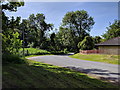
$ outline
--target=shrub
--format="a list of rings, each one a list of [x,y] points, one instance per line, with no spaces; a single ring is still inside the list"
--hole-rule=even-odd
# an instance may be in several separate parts
[[[83,41],[78,43],[78,48],[80,48],[82,50],[92,50],[94,47],[94,43],[92,37],[88,36],[86,36]]]
[[[50,54],[50,52],[48,51],[37,48],[24,48],[24,50],[25,56],[32,55],[41,55]],[[22,47],[19,52],[20,53],[22,54],[23,52]]]
[[[68,53],[67,48],[64,49],[64,50],[65,55],[66,54]]]

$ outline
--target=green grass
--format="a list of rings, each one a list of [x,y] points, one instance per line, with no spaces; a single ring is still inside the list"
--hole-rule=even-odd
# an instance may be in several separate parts
[[[82,73],[77,72],[69,69],[60,67],[47,64],[34,61],[30,60],[26,60],[28,61],[28,64],[12,64],[4,65],[3,67],[3,71],[2,76],[3,74],[2,81],[3,79],[2,85],[3,83],[3,88],[117,88],[117,86],[115,86],[109,83],[104,82],[100,80],[99,80],[89,77],[86,75]]]
[[[118,61],[118,57],[120,56],[116,55],[110,55],[96,54],[82,54],[78,53],[74,55],[71,55],[70,57],[79,59],[84,60],[94,61],[98,62],[102,62],[112,64],[119,64],[120,66],[120,62]]]
[[[36,48],[26,48],[24,49],[25,51],[25,55],[28,55],[26,56],[31,55],[41,55],[50,54],[50,52],[48,51]],[[23,49],[21,47],[20,52],[22,54]],[[28,54],[27,52],[28,49]]]
[[[18,56],[20,55],[11,54],[3,53],[2,56],[2,64],[13,63],[21,64],[26,63],[26,62],[23,57]]]

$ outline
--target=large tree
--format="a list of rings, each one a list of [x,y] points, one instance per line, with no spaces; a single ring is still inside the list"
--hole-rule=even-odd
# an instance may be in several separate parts
[[[83,36],[87,36],[85,35],[89,33],[91,29],[94,24],[94,21],[92,17],[88,15],[90,14],[86,13],[88,12],[83,10],[80,11],[78,10],[74,12],[73,11],[71,12],[66,13],[66,14],[63,19],[62,22],[62,26],[70,29],[75,31],[76,35],[80,38],[78,39],[82,39],[85,37]]]
[[[0,2],[2,5],[2,11],[5,10],[13,11],[17,11],[17,8],[23,6],[24,6],[24,2],[21,2],[21,0],[18,1],[16,0],[16,2],[10,2],[10,0],[9,1],[9,2],[2,1]]]
[[[47,31],[48,31],[52,30],[53,26],[53,24],[48,24],[45,22],[45,18],[44,14],[35,14],[37,15],[31,14],[28,19],[28,24],[24,25],[29,28],[27,29],[29,30],[25,30],[28,31],[29,35],[26,35],[25,39],[26,37],[28,42],[28,43],[32,43],[33,42],[34,43],[34,47],[38,47],[43,48],[46,46],[45,43],[46,39],[46,35]]]
[[[108,27],[107,26],[107,30],[102,36],[107,40],[115,37],[119,37],[120,35],[120,20],[115,20],[113,24]]]
[[[76,36],[74,31],[68,28],[65,28],[61,27],[60,26],[59,31],[56,36],[58,37],[60,45],[63,45],[59,47],[61,47],[61,49],[65,49],[66,48],[70,51],[74,49],[75,50],[76,49],[76,45],[77,39],[79,37]]]
[[[20,17],[17,17],[15,20],[13,16],[10,20],[9,17],[6,16],[5,13],[6,10],[11,11],[15,11],[13,12],[17,11],[17,7],[23,6],[24,4],[24,2],[11,2],[7,1],[9,2],[1,1],[0,3],[2,7],[2,35],[3,33],[2,37],[3,35],[2,42],[3,42],[2,45],[2,52],[5,53],[7,52],[10,53],[12,49],[13,52],[13,49],[16,49],[16,47],[14,47],[18,42],[19,44],[18,36],[19,36],[17,32],[18,32],[18,28],[20,23]],[[14,42],[14,46],[13,44]],[[17,49],[16,51],[18,51]],[[15,39],[17,40],[14,40]]]
[[[94,21],[92,17],[88,15],[90,14],[87,13],[87,11],[81,10],[82,11],[76,10],[78,11],[74,11],[66,13],[62,21],[62,25],[59,27],[63,27],[61,28],[64,29],[66,32],[65,37],[66,35],[65,43],[63,40],[63,44],[64,43],[70,44],[69,45],[71,48],[73,45],[71,41],[73,41],[74,45],[74,48],[75,46],[78,51],[77,45],[78,43],[79,42],[83,40],[85,36],[89,36],[89,33],[91,29],[95,22]],[[75,39],[72,38],[75,37]],[[62,36],[64,36],[63,34]],[[60,31],[61,33],[61,30]]]
[[[21,24],[20,22],[19,31],[20,35],[20,39],[24,41],[23,45],[24,43],[24,47],[27,47],[28,43],[28,36],[30,36],[32,41],[34,38],[32,38],[33,34],[31,37],[29,31],[30,33],[29,25],[29,21],[27,19],[23,19],[22,22]]]

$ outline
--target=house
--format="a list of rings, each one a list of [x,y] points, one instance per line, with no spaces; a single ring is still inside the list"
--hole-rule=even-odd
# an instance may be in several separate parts
[[[120,37],[117,37],[110,39],[104,42],[97,44],[95,45],[98,46],[99,50],[100,53],[103,54],[107,54],[120,55]]]

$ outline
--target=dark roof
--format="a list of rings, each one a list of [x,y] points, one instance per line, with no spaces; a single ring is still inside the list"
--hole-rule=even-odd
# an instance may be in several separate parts
[[[95,45],[100,46],[101,46],[104,45],[102,46],[107,45],[118,45],[116,46],[120,45],[120,37],[117,37],[110,39],[104,42],[102,42]]]

